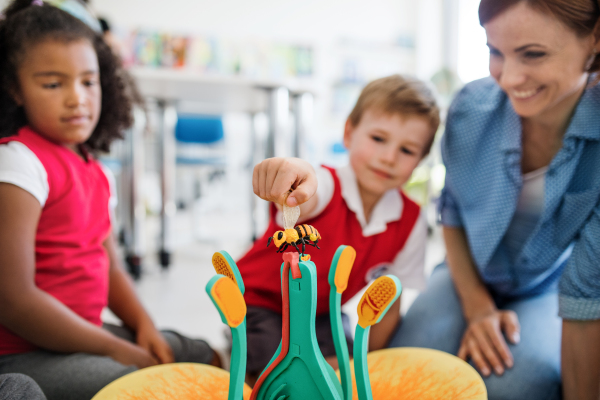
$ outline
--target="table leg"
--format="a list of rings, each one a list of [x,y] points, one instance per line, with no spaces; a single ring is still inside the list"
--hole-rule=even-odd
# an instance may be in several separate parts
[[[158,106],[160,133],[160,141],[162,145],[160,150],[161,166],[161,227],[160,234],[159,255],[160,263],[163,268],[167,268],[171,262],[171,230],[172,220],[176,214],[175,191],[175,170],[176,166],[175,143],[175,127],[177,120],[177,114],[173,104],[163,100],[158,100]]]
[[[146,115],[141,109],[134,109],[134,125],[126,134],[125,146],[126,152],[125,160],[123,160],[123,173],[121,195],[125,211],[123,220],[124,224],[124,235],[125,259],[129,273],[136,279],[140,277],[142,270],[142,258],[145,251],[145,243],[144,239],[146,211],[142,195],[141,183],[144,172],[144,132],[146,125]]]

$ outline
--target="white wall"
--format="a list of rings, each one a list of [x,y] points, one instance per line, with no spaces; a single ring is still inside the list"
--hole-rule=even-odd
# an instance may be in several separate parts
[[[485,30],[479,25],[478,12],[479,0],[460,0],[459,28],[458,29],[459,42],[458,53],[458,74],[463,81],[467,82],[484,77],[489,75],[489,51],[486,44],[487,40]]]
[[[367,42],[394,42],[400,35],[414,35],[416,42],[416,75],[427,80],[442,67],[443,61],[443,50],[442,39],[444,32],[443,0],[242,0],[90,0],[98,14],[105,17],[116,26],[127,28],[145,28],[170,32],[210,34],[219,37],[246,38],[261,38],[269,40],[303,43],[315,46],[317,53],[317,67],[322,75],[328,76],[327,54],[332,45],[341,39],[349,39]],[[4,7],[9,0],[0,0],[0,6]],[[325,55],[324,61],[320,56]]]
[[[175,33],[198,33],[223,38],[263,39],[270,42],[284,42],[311,45],[315,50],[315,74],[319,85],[328,83],[339,72],[339,66],[331,56],[335,51],[335,45],[344,39],[371,43],[392,43],[401,35],[413,35],[416,29],[417,1],[411,0],[282,0],[91,0],[98,14],[104,16],[116,26],[128,28],[145,28]]]
[[[417,17],[416,32],[416,73],[419,78],[424,79],[428,79],[443,67],[443,56],[444,52],[442,39],[444,32],[444,12],[443,8],[444,4],[444,0],[419,0],[417,3],[418,8],[416,13]]]
[[[207,33],[223,36],[253,36],[286,40],[315,41],[329,40],[333,37],[359,37],[363,39],[392,39],[401,32],[414,30],[416,22],[414,16],[415,0],[302,0],[210,0],[94,0],[93,4],[99,14],[104,15],[116,24],[131,27],[143,27],[173,31]]]

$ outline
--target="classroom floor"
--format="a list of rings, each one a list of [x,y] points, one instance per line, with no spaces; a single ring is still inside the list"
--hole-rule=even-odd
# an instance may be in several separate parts
[[[192,337],[204,338],[216,349],[224,350],[226,346],[226,328],[205,291],[205,285],[215,273],[211,263],[212,254],[219,250],[227,250],[235,260],[245,253],[250,245],[250,210],[239,205],[249,203],[250,194],[244,195],[226,196],[227,192],[239,186],[221,181],[221,186],[212,191],[213,195],[196,202],[194,206],[178,212],[173,225],[173,246],[172,265],[166,270],[162,270],[158,263],[156,246],[159,229],[158,217],[148,217],[146,228],[146,240],[147,248],[143,266],[143,275],[136,285],[139,296],[159,328],[176,330],[185,335]],[[439,230],[435,227],[429,239],[426,260],[426,268],[429,273],[444,257],[444,249]],[[356,308],[361,293],[343,307],[353,323],[357,321]],[[415,290],[406,289],[403,294],[402,308],[404,313],[417,294]],[[105,321],[116,322],[116,318],[107,309],[103,315]]]

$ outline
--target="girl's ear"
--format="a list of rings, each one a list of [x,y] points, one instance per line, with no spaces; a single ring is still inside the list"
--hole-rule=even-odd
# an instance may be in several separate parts
[[[350,119],[347,119],[346,124],[345,122],[343,141],[344,145],[346,149],[349,149],[350,144],[351,136],[355,128],[351,122]]]
[[[13,87],[10,89],[10,93],[13,99],[18,106],[23,106],[23,101],[22,96],[20,91],[17,87]]]

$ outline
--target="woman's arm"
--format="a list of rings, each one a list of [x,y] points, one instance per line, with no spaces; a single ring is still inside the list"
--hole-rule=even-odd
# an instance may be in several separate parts
[[[116,316],[122,320],[124,324],[136,333],[136,341],[140,346],[148,351],[161,363],[169,363],[174,362],[173,354],[172,350],[161,334],[157,330],[152,320],[144,308],[136,294],[132,280],[123,269],[119,260],[116,249],[116,242],[112,234],[106,239],[104,246],[110,259],[110,269],[109,276],[110,280],[108,305],[110,309]]]
[[[385,348],[388,344],[400,321],[400,312],[401,296],[390,308],[386,314],[379,323],[375,324],[371,328],[369,339],[369,351],[373,351]]]
[[[565,400],[600,400],[600,321],[584,321],[564,320],[562,334],[561,365],[563,384],[563,395]]]
[[[141,348],[116,337],[103,329],[90,323],[79,316],[51,295],[37,288],[35,284],[35,241],[37,226],[41,213],[41,205],[31,194],[16,186],[5,183],[0,184],[0,323],[19,336],[39,347],[58,352],[84,352],[92,354],[107,355],[125,364],[134,364],[141,367],[151,365],[152,360],[149,354]]]
[[[561,370],[563,382],[563,396],[565,400],[600,400],[600,242],[600,199],[579,231],[573,250],[562,274],[559,286],[559,316],[563,318],[561,360]],[[590,174],[597,173],[592,168]]]
[[[490,364],[496,374],[501,375],[504,371],[504,365],[510,368],[513,364],[513,360],[502,333],[503,330],[513,343],[519,342],[519,327],[517,315],[512,311],[499,311],[487,289],[479,276],[469,250],[466,234],[462,228],[444,226],[443,231],[447,252],[447,262],[463,311],[468,326],[459,349],[458,356],[463,359],[471,358],[482,373],[487,376],[491,373]]]
[[[443,234],[447,252],[447,264],[449,268],[463,308],[463,313],[467,319],[472,319],[478,315],[490,313],[496,309],[495,305],[488,291],[477,272],[469,250],[466,235],[462,228],[443,226]]]
[[[412,286],[421,289],[425,286],[425,253],[428,227],[426,218],[424,213],[421,213],[418,218],[403,248],[396,256],[388,273],[393,274],[401,280],[403,289],[406,281],[408,286]],[[402,296],[400,296],[380,322],[372,326],[369,341],[369,351],[379,350],[388,346],[389,342],[400,322],[401,318],[400,310]]]

